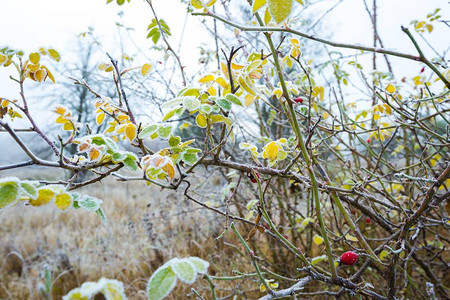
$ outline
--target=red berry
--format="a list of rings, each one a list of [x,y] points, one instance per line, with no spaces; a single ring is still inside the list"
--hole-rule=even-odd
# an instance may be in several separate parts
[[[257,183],[258,180],[256,180],[260,178],[260,177],[258,173],[255,173],[257,177],[257,178],[252,175],[254,174],[250,173],[249,177],[252,183]]]
[[[371,141],[370,137],[368,140],[367,138],[367,142],[369,145]]]
[[[348,265],[353,265],[357,260],[358,256],[355,252],[351,251],[346,251],[348,252],[343,253],[340,258],[340,262],[343,264]]]
[[[365,223],[368,224],[372,223],[371,222],[371,219],[368,217],[365,218]]]
[[[298,103],[300,103],[300,105],[303,101],[304,100],[300,97],[296,97],[298,98],[295,98],[295,102]]]
[[[425,67],[422,67],[421,71],[419,72],[422,73],[425,71]]]

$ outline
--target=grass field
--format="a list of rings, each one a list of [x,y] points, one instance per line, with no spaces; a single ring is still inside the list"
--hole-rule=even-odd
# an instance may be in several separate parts
[[[103,199],[103,208],[108,218],[108,225],[103,225],[95,214],[73,209],[63,213],[59,212],[53,206],[34,207],[21,204],[0,213],[0,240],[1,248],[0,271],[0,299],[45,299],[39,292],[39,287],[44,281],[43,276],[45,265],[52,271],[52,299],[59,299],[69,291],[87,281],[96,281],[103,277],[120,280],[125,284],[127,296],[131,299],[146,299],[145,290],[147,282],[152,272],[169,259],[175,257],[198,256],[211,262],[210,274],[228,275],[234,264],[241,269],[249,262],[231,259],[235,252],[231,240],[227,240],[228,233],[222,241],[215,241],[225,220],[187,201],[183,196],[183,191],[162,191],[157,187],[147,187],[141,182],[117,182],[113,178],[78,191]],[[189,285],[179,284],[168,299],[192,299]],[[207,281],[200,280],[195,283],[196,290],[207,294]],[[28,178],[33,179],[40,176],[40,171],[23,174]],[[214,203],[215,192],[210,191],[211,200],[203,199]],[[207,181],[198,180],[198,185],[204,185]],[[16,175],[2,173],[2,177]],[[57,178],[60,174],[49,175]],[[254,283],[255,289],[260,285]]]

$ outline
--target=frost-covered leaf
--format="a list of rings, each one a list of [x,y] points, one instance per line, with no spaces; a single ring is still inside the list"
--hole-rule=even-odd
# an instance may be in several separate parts
[[[169,137],[171,133],[173,128],[170,125],[166,126],[161,126],[163,125],[159,126],[158,127],[157,131],[159,136],[164,139],[168,138]]]
[[[159,300],[164,298],[172,291],[175,286],[177,281],[177,277],[170,266],[164,265],[156,270],[149,279],[146,292],[149,300]]]
[[[180,280],[188,284],[192,284],[195,280],[197,274],[195,266],[187,259],[179,259],[175,258],[171,260],[171,266],[173,271],[177,276]]]
[[[207,124],[207,120],[205,116],[206,115],[200,114],[198,114],[196,118],[196,123],[199,127],[204,128],[206,128]]]
[[[36,206],[40,206],[48,204],[49,202],[53,200],[55,196],[55,192],[51,189],[46,187],[42,187],[38,189],[38,197],[35,199],[30,199],[29,202],[31,205]]]
[[[103,201],[97,198],[89,196],[85,196],[80,200],[78,202],[78,206],[87,210],[93,212],[97,211],[100,207],[100,205]]]
[[[38,196],[37,187],[36,189],[37,182],[27,181],[22,181],[21,180],[20,185],[24,194],[29,197],[33,199],[37,197]]]
[[[255,0],[253,3],[252,10],[253,15],[255,13],[262,7],[266,4],[267,0]]]
[[[188,257],[190,258],[186,258],[195,266],[196,271],[201,274],[206,274],[209,266],[209,262],[206,261],[197,257]]]
[[[150,125],[146,127],[139,133],[139,138],[142,139],[143,139],[153,134],[158,128],[158,126],[156,125]]]
[[[292,10],[293,0],[268,0],[268,7],[271,15],[275,21],[276,23],[280,23],[284,21],[290,14]]]
[[[62,193],[55,196],[55,204],[57,208],[64,211],[65,210],[72,206],[72,200],[73,202],[72,196],[68,193]]]
[[[225,97],[225,99],[237,105],[242,106],[243,106],[243,105],[239,98],[233,94],[227,94]]]
[[[216,100],[216,104],[221,108],[226,111],[230,111],[232,106],[231,102],[223,98],[220,98]]]
[[[19,186],[17,181],[4,179],[5,180],[0,181],[0,209],[1,209],[15,203],[19,196]]]
[[[190,96],[188,97],[184,97],[183,100],[183,107],[190,111],[191,112],[197,110],[200,106],[200,102],[196,97]]]
[[[176,147],[181,141],[181,137],[177,136],[171,136],[169,139],[169,145],[172,147]]]

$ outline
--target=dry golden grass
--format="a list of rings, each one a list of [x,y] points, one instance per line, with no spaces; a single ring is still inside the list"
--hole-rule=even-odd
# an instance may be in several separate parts
[[[107,180],[77,191],[104,199],[103,208],[108,218],[108,225],[103,225],[95,214],[73,208],[63,214],[50,205],[43,207],[36,207],[20,205],[0,212],[0,256],[0,299],[45,299],[38,291],[38,286],[44,282],[43,276],[44,266],[48,265],[52,272],[52,299],[59,299],[72,289],[79,286],[86,281],[96,281],[103,277],[120,280],[124,283],[128,299],[146,299],[145,290],[147,282],[152,272],[169,259],[176,257],[198,256],[211,262],[210,274],[230,275],[233,268],[244,272],[249,262],[234,247],[241,248],[231,232],[227,233],[224,239],[217,241],[213,239],[219,235],[225,220],[185,200],[182,191],[162,191],[157,187],[147,187],[141,182],[118,182],[112,179]],[[180,283],[167,299],[193,299],[190,286]],[[206,280],[202,279],[194,284],[195,288],[208,298],[208,286]],[[230,286],[225,282],[225,291],[218,291],[219,295],[230,295],[232,286],[230,281]],[[36,178],[41,174],[30,172],[20,178]],[[252,280],[246,280],[255,290],[260,285]],[[61,174],[49,174],[50,177],[58,178]],[[1,177],[16,175],[3,173]],[[217,196],[213,191],[206,195]]]

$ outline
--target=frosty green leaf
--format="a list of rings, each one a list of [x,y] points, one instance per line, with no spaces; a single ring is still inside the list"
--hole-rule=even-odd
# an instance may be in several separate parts
[[[146,127],[139,133],[138,137],[141,139],[143,139],[151,135],[157,130],[158,126],[156,125],[151,125]]]
[[[191,283],[195,282],[196,276],[196,269],[194,265],[187,259],[178,259],[174,258],[176,259],[172,259],[171,266],[173,271],[177,276],[180,280],[188,284],[193,284]]]
[[[197,272],[201,274],[206,274],[209,266],[209,262],[206,261],[197,257],[189,257],[188,260],[194,265]]]
[[[200,105],[200,101],[195,97],[191,96],[187,97],[184,97],[183,100],[183,107],[190,111],[191,112],[196,110],[199,109]]]
[[[220,98],[216,100],[216,103],[218,106],[226,111],[232,110],[231,109],[232,105],[231,102],[223,98]]]
[[[225,97],[225,99],[237,105],[242,106],[243,106],[243,105],[239,98],[233,94],[227,94]]]
[[[149,300],[159,300],[164,298],[172,291],[176,284],[177,278],[175,274],[170,266],[165,265],[159,268],[153,273],[148,282],[147,286],[147,290],[146,292]]]

